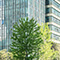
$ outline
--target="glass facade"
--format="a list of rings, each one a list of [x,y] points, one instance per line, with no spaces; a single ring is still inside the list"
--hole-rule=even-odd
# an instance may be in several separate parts
[[[47,9],[46,13],[52,13],[59,17],[60,17],[60,12],[55,9],[51,7],[52,8],[47,8],[46,11]]]
[[[9,47],[11,43],[11,38],[10,40],[12,33],[11,29],[14,23],[17,22],[18,22],[19,19],[23,17],[24,18],[29,17],[30,20],[33,16],[35,20],[36,19],[40,25],[43,21],[43,23],[48,22],[50,23],[49,26],[51,30],[52,31],[53,31],[51,35],[52,38],[56,40],[60,40],[60,5],[57,1],[56,3],[56,0],[1,0],[0,1],[0,6],[2,6],[2,10],[0,9],[2,12],[0,15],[2,14],[2,19],[0,19],[0,22],[2,22],[2,26],[1,25],[0,27],[2,27],[1,30],[2,28],[2,40],[0,41],[1,45],[0,43],[0,49],[9,49]],[[46,19],[45,17],[46,15]],[[2,4],[1,2],[2,1]]]
[[[29,0],[28,1],[28,17],[30,18],[34,17],[37,21],[38,19],[38,23],[41,24],[42,22],[45,23],[45,0],[31,0],[33,1]],[[44,17],[44,18],[43,19],[43,17]]]
[[[2,18],[1,20],[2,12],[1,14],[2,10],[2,7],[1,9],[2,5],[2,1],[0,0],[0,50],[2,48],[1,45],[2,47],[1,35],[1,26]]]
[[[0,51],[2,48],[2,0],[0,0]]]
[[[4,22],[4,9],[3,2],[4,4],[3,0],[0,0],[0,51],[2,48],[2,43],[3,45],[2,41],[2,37],[5,38],[3,37],[4,31],[3,33],[4,28],[3,30]]]
[[[22,16],[24,18],[29,17],[30,20],[33,16],[37,21],[38,19],[39,24],[43,23],[41,22],[45,23],[45,0],[4,0],[4,33],[3,44],[3,48],[9,49],[9,45],[11,44],[11,38],[10,40],[12,33],[11,29],[14,23],[17,22],[18,22],[18,21]]]
[[[60,4],[54,0],[46,0],[46,22],[49,22],[50,23],[49,26],[52,32],[53,31],[56,33],[51,32],[53,33],[52,34],[51,37],[56,40],[60,40]],[[59,0],[59,2],[60,2],[60,1]]]

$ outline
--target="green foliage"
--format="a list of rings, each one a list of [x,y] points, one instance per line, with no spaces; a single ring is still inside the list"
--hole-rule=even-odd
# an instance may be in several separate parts
[[[58,52],[59,51],[54,51],[54,49],[51,49],[52,45],[51,42],[45,42],[42,46],[41,44],[40,55],[40,59],[43,60],[53,60],[57,58]]]
[[[40,59],[43,60],[50,60],[50,59],[53,54],[51,49],[51,45],[52,44],[48,43],[45,42],[42,46],[41,44],[40,55]]]
[[[32,59],[36,60],[40,60],[38,59],[43,60],[59,60],[58,56],[60,55],[58,53],[60,52],[53,50],[55,49],[51,49],[53,44],[52,43],[50,40],[51,38],[50,37],[51,35],[50,30],[48,26],[48,24],[42,24],[40,27],[39,23],[37,26],[37,22],[32,18],[30,21],[27,17],[26,19],[22,18],[19,20],[19,23],[15,23],[12,30],[12,38],[11,36],[12,41],[11,50],[14,56],[15,57],[19,59],[20,60],[34,60]]]
[[[50,37],[51,35],[50,30],[48,26],[48,24],[42,24],[41,29],[40,27],[41,37],[43,40],[44,44],[40,44],[40,51],[39,49],[40,59],[43,60],[56,60],[60,58],[58,58],[59,54],[58,53],[60,52],[53,50],[55,49],[51,49],[51,48],[53,44],[52,43],[54,42],[50,41],[51,38]]]
[[[54,49],[54,51],[58,51],[59,52],[55,53],[56,54],[52,57],[56,60],[60,60],[60,44],[54,43],[52,43],[52,49]]]
[[[38,26],[40,26],[40,30],[41,34],[40,33],[41,36],[40,37],[45,41],[46,41],[50,40],[50,36],[51,36],[50,30],[47,23],[45,24],[42,23],[41,27],[38,23]]]
[[[5,49],[3,50],[1,50],[0,53],[0,60],[12,60],[13,58],[13,54],[11,52],[7,52],[7,50]]]
[[[19,23],[15,23],[12,30],[13,31],[12,35],[13,34],[11,38],[13,41],[12,42],[11,49],[14,56],[15,57],[20,59],[21,60],[25,59],[26,60],[32,60],[32,59],[37,57],[37,54],[36,54],[38,51],[38,47],[37,49],[38,44],[42,43],[42,40],[40,36],[40,31],[39,33],[40,26],[37,25],[37,22],[32,18],[30,21],[27,17],[26,19],[22,18],[19,20]]]

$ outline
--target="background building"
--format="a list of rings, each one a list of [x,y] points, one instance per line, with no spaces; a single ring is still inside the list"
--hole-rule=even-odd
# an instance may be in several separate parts
[[[59,41],[60,39],[60,0],[46,0],[46,22],[49,22],[49,26],[51,30],[52,34],[51,37],[57,41],[55,42]],[[58,43],[59,43],[60,42],[58,42]]]
[[[0,49],[2,49],[2,0],[0,0]]]
[[[6,30],[6,36],[4,37],[7,37],[2,40],[4,41],[3,48],[7,48],[8,50],[10,43],[11,45],[11,39],[10,38],[12,34],[12,33],[11,29],[14,23],[19,21],[19,20],[22,16],[24,18],[29,17],[30,20],[33,16],[37,21],[38,19],[38,23],[41,24],[42,22],[45,23],[45,0],[4,0],[4,25],[6,28],[5,32]]]
[[[3,47],[4,42],[3,44],[4,32],[5,34],[4,30],[5,32],[4,27],[4,4],[3,0],[0,0],[0,51]]]
[[[11,38],[10,40],[12,33],[11,29],[13,25],[15,22],[19,22],[18,21],[22,16],[24,18],[29,17],[30,20],[33,16],[36,20],[37,20],[40,25],[43,21],[43,23],[48,22],[49,24],[49,26],[51,30],[52,34],[51,33],[51,38],[53,38],[53,41],[55,39],[57,43],[60,43],[59,41],[60,39],[60,0],[2,0],[3,2],[2,6],[4,6],[2,10],[3,12],[4,10],[4,17],[3,14],[1,15],[3,16],[2,19],[3,17],[5,18],[1,20],[3,21],[4,19],[4,23],[2,25],[3,29],[2,27],[2,33],[3,31],[2,36],[2,50],[4,48],[9,49],[9,45],[11,44]],[[46,15],[46,19],[45,17]]]

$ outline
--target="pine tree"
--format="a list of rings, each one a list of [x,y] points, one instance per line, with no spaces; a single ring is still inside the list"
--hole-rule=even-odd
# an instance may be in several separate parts
[[[19,21],[19,23],[15,23],[12,30],[12,35],[11,40],[12,38],[11,50],[15,57],[20,59],[21,60],[25,59],[26,60],[31,60],[37,56],[37,55],[36,52],[37,54],[37,49],[36,49],[38,45],[39,44],[43,42],[40,36],[40,31],[39,33],[40,26],[37,25],[37,20],[36,22],[33,18],[29,20],[28,18],[24,19],[25,18],[21,18]]]

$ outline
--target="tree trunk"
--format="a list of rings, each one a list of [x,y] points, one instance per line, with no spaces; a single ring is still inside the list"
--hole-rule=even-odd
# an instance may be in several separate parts
[[[28,60],[28,57],[27,59],[28,55],[26,50],[26,55],[25,60]]]

